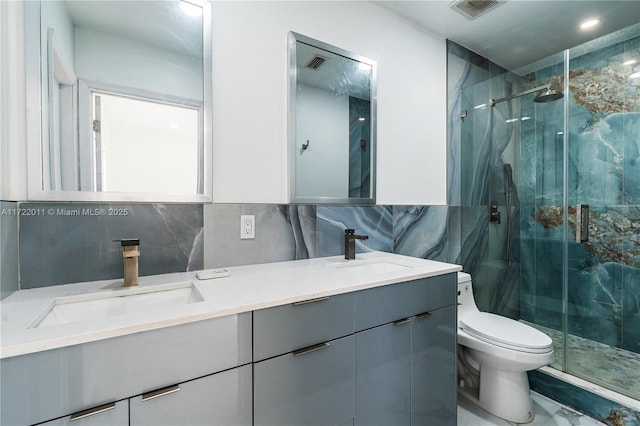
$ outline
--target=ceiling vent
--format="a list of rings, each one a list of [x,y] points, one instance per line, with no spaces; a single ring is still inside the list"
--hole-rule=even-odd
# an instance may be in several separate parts
[[[319,69],[327,60],[327,58],[317,55],[316,54],[305,66],[308,68],[315,70]]]
[[[500,0],[450,0],[450,6],[456,11],[469,19],[474,19],[505,2],[506,0],[498,1]]]

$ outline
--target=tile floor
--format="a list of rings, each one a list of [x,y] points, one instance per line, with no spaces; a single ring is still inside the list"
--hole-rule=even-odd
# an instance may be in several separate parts
[[[533,406],[533,410],[535,414],[535,418],[533,422],[526,424],[529,426],[601,426],[605,424],[575,411],[557,402],[535,392],[532,392]],[[459,394],[458,401],[458,413],[457,426],[513,426],[514,424],[494,416],[485,411]]]

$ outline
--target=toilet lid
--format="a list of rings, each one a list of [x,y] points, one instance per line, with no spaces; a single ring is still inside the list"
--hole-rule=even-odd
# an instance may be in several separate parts
[[[551,338],[542,332],[532,327],[509,318],[485,312],[479,312],[460,320],[460,328],[470,335],[480,340],[503,347],[524,352],[535,353],[542,353],[549,352],[552,348],[552,342]]]

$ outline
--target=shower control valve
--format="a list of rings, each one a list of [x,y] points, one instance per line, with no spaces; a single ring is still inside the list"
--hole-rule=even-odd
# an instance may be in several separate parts
[[[496,202],[491,201],[489,206],[490,210],[489,219],[490,222],[497,222],[497,224],[501,224],[501,215],[499,211]]]

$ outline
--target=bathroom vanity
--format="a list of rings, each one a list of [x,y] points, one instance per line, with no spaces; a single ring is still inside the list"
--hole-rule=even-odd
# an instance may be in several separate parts
[[[2,301],[1,420],[2,425],[44,424],[49,425],[149,425],[208,424],[233,425],[456,424],[456,273],[460,266],[372,251],[351,262],[335,257],[228,268],[229,277],[198,281],[195,273],[171,274],[141,278],[139,288],[122,290],[117,280],[65,285],[17,292]],[[135,309],[117,314],[97,310],[98,303],[116,306],[110,299],[135,300]],[[90,310],[62,311],[65,306],[89,302]],[[158,303],[159,295],[179,289],[181,296]]]

